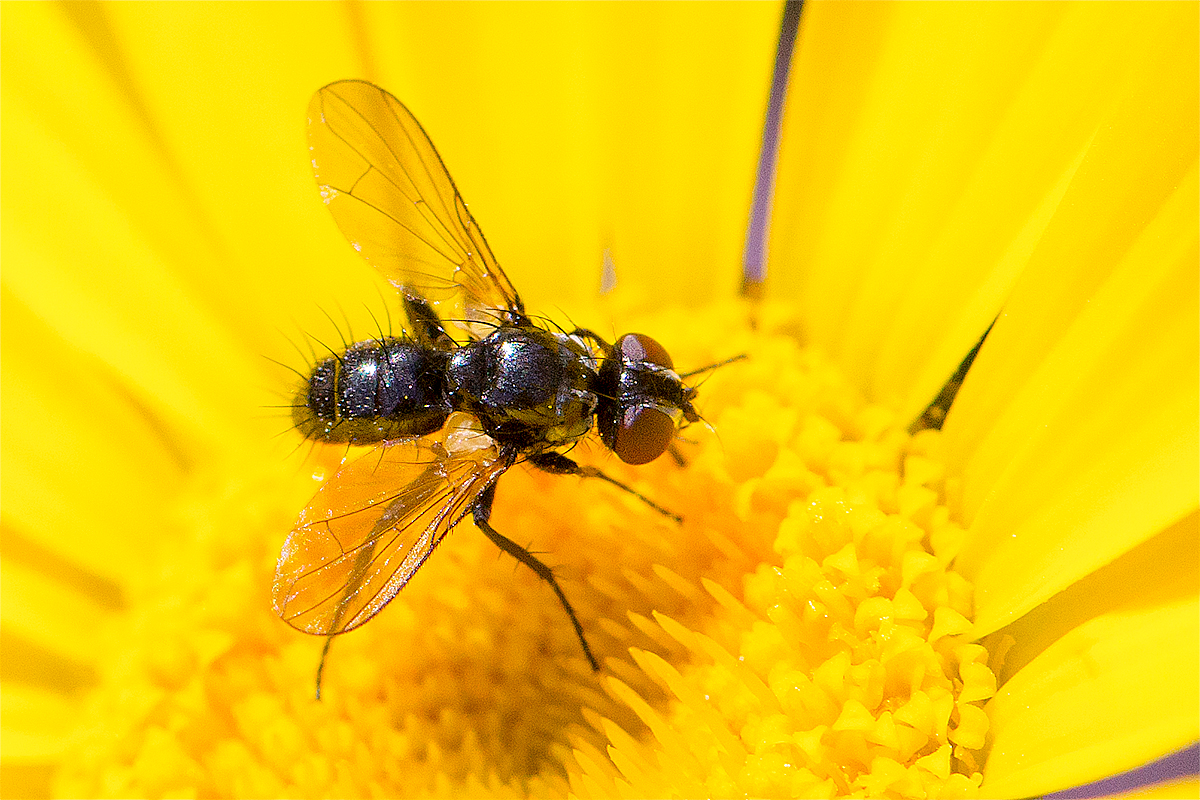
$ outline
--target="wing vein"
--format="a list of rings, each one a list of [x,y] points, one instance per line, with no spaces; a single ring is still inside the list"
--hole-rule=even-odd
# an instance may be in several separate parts
[[[419,294],[438,308],[443,319],[471,321],[455,324],[471,336],[471,323],[496,309],[509,321],[523,315],[523,303],[496,260],[426,130],[401,102],[379,87],[360,81],[341,81],[318,90],[309,107],[309,134],[313,168],[331,213],[354,247],[399,289]]]
[[[368,174],[372,169],[378,174],[409,202],[416,206],[423,202],[428,206],[428,199],[421,195],[416,182],[405,165],[405,160],[397,151],[390,140],[381,134],[360,109],[352,105],[348,104],[352,112],[377,134],[380,141],[392,157],[399,171],[408,181],[416,192],[416,198],[411,197],[404,187],[392,177],[372,164]],[[430,223],[431,229],[446,246],[455,251],[455,256],[460,258],[460,263],[470,256],[467,243],[455,236],[451,227],[435,214],[436,226]],[[401,132],[411,145],[411,150],[416,156],[431,185],[436,186],[436,182],[422,156],[420,148],[397,115],[391,103],[387,102],[388,95],[382,90],[375,87],[383,96],[383,100]],[[353,144],[344,136],[330,126],[331,131],[346,144],[346,146],[370,164],[370,160],[365,153]],[[445,203],[445,199],[438,195],[438,199],[442,203],[445,213],[449,216],[450,212]],[[399,224],[398,220],[372,204],[368,204],[385,214]],[[431,249],[438,250],[430,241],[423,240]],[[452,181],[449,181],[456,198],[458,195]],[[361,200],[352,190],[346,194]],[[438,252],[449,259],[445,252],[439,250]],[[443,174],[450,179],[442,165]],[[427,223],[430,221],[422,215]],[[429,142],[427,135],[425,141]]]

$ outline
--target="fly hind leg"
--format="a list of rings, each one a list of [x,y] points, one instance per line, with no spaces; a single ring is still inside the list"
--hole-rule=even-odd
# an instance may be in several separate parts
[[[472,516],[477,527],[484,532],[486,536],[502,550],[530,568],[541,578],[549,583],[567,614],[574,628],[585,655],[593,671],[599,672],[600,668],[585,637],[581,624],[551,570],[526,549],[501,534],[490,525],[489,520],[495,493],[495,482],[481,494],[472,508]]]
[[[403,306],[410,325],[410,333],[417,342],[432,349],[447,350],[452,349],[453,343],[437,313],[426,299],[410,290],[402,292]]]
[[[529,457],[529,463],[542,470],[553,474],[576,475],[586,478],[595,478],[611,484],[631,494],[656,511],[678,523],[682,523],[682,517],[661,506],[623,482],[609,476],[596,468],[579,464],[566,456],[555,452],[545,452]]]

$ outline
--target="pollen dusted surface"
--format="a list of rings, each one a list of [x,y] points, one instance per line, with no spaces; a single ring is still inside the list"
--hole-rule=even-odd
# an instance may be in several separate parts
[[[972,587],[948,568],[964,535],[944,506],[945,483],[935,431],[909,437],[890,410],[866,403],[820,354],[802,348],[786,323],[765,318],[757,333],[745,328],[745,310],[731,303],[701,311],[669,312],[631,321],[663,342],[682,371],[746,351],[750,359],[720,369],[702,384],[696,404],[717,435],[697,426],[685,433],[686,469],[666,459],[627,469],[598,446],[573,452],[686,518],[679,527],[608,485],[514,470],[502,479],[491,523],[553,566],[604,669],[596,676],[588,668],[568,622],[548,586],[504,557],[467,522],[454,531],[393,603],[363,628],[334,641],[321,703],[312,700],[313,676],[323,640],[290,630],[270,612],[270,582],[281,541],[315,485],[292,477],[292,463],[226,491],[201,486],[181,513],[181,540],[152,596],[142,597],[112,637],[103,672],[56,788],[67,796],[285,796],[956,797],[976,794],[988,721],[981,706],[996,690],[987,650],[969,640]]]

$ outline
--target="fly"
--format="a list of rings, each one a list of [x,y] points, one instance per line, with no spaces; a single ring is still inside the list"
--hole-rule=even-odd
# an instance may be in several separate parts
[[[498,478],[519,461],[555,474],[600,478],[632,493],[663,514],[679,519],[626,485],[562,453],[595,428],[603,444],[628,464],[646,464],[669,450],[679,428],[700,419],[692,404],[695,391],[683,379],[701,371],[679,375],[663,345],[643,334],[625,334],[610,344],[590,330],[557,331],[536,325],[498,263],[427,134],[406,107],[385,90],[365,81],[340,81],[318,90],[308,108],[308,128],[312,163],[322,197],[351,245],[398,289],[408,323],[405,334],[358,342],[317,363],[293,403],[293,422],[302,435],[314,441],[374,446],[371,451],[347,463],[321,488],[300,515],[281,551],[273,588],[274,610],[294,629],[328,638],[317,675],[317,694],[331,638],[368,622],[407,584],[449,532],[468,515],[487,537],[550,584],[571,622],[592,670],[600,670],[576,615],[552,572],[528,551],[497,531],[489,522]]]

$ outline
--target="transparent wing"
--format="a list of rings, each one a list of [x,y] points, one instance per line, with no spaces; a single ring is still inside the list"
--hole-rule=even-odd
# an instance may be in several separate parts
[[[436,437],[385,443],[348,464],[318,491],[285,541],[278,563],[273,590],[275,610],[286,623],[304,632],[321,635],[337,634],[358,627],[373,617],[404,587],[447,533],[469,512],[474,501],[508,466],[494,447],[462,448],[453,453]]]
[[[505,321],[523,315],[523,303],[492,253],[428,135],[405,106],[385,90],[365,81],[340,81],[320,89],[310,102],[308,124],[313,168],[323,198],[340,229],[359,252],[401,290],[416,293],[439,305],[443,319]]]

